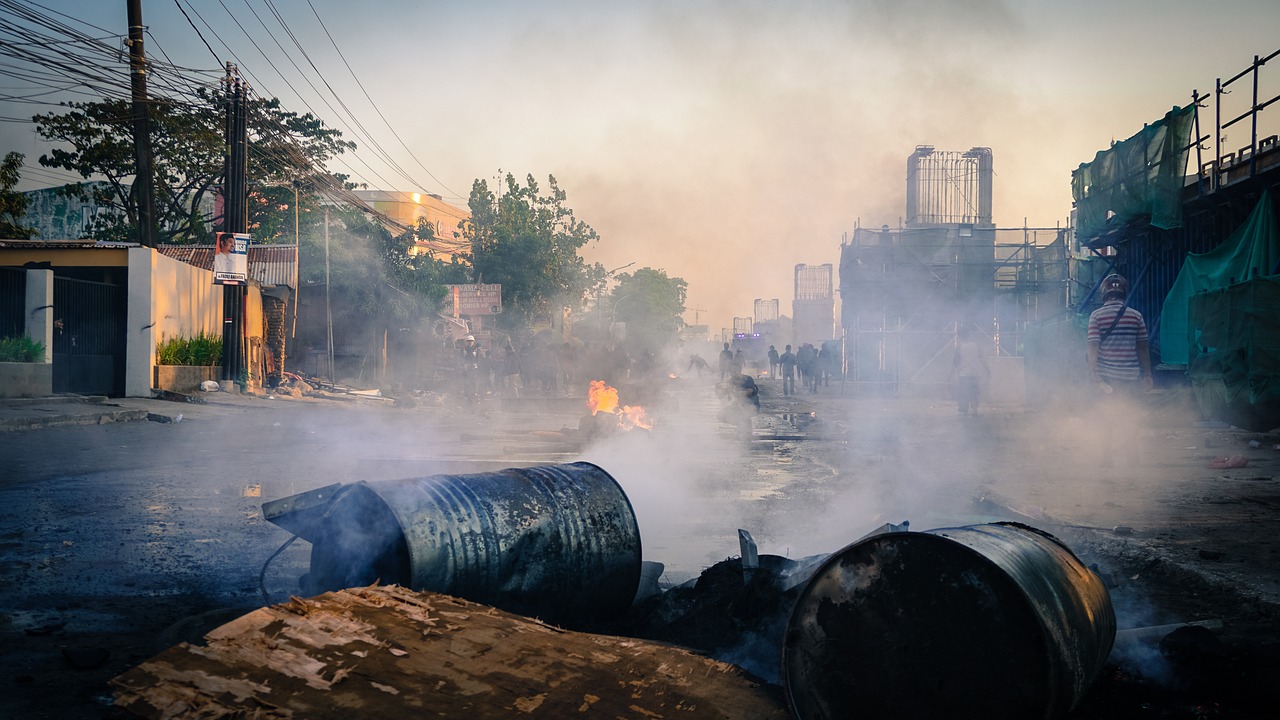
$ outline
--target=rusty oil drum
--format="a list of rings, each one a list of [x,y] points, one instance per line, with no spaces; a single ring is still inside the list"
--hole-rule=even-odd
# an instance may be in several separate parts
[[[894,532],[865,538],[831,555],[807,582],[789,619],[782,654],[784,682],[791,707],[800,720],[878,718],[1052,718],[1064,716],[1079,700],[1105,664],[1114,640],[1116,623],[1108,591],[1102,581],[1053,536],[1014,522],[915,532]]]
[[[623,615],[636,595],[641,572],[641,547],[638,527],[631,504],[615,478],[593,463],[577,462],[467,475],[438,475],[400,480],[363,482],[320,488],[310,500],[289,498],[264,505],[264,517],[313,543],[310,568],[302,583],[309,594],[378,582],[444,593],[568,627],[580,628]]]

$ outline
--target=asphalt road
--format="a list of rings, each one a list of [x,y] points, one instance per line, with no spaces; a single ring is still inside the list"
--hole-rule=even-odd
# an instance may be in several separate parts
[[[646,404],[657,424],[652,431],[615,431],[586,443],[578,430],[585,412],[581,398],[486,399],[477,406],[459,406],[446,397],[419,397],[412,407],[373,400],[307,402],[249,399],[198,406],[121,400],[119,406],[147,408],[154,420],[0,432],[0,643],[0,718],[115,717],[107,680],[177,642],[191,639],[248,609],[288,598],[309,563],[307,543],[294,543],[264,568],[265,561],[291,536],[262,518],[262,502],[324,485],[587,459],[615,475],[637,511],[646,559],[665,563],[664,585],[676,585],[738,552],[737,530],[749,529],[762,552],[795,558],[831,553],[886,522],[909,521],[916,530],[1016,519],[1054,532],[1110,579],[1121,628],[1210,619],[1224,621],[1223,651],[1247,660],[1261,689],[1270,675],[1280,583],[1276,466],[1280,456],[1271,438],[1197,424],[1166,407],[1139,435],[1144,458],[1138,467],[1100,471],[1095,453],[1096,431],[1087,412],[994,408],[978,417],[959,416],[946,400],[879,400],[844,396],[837,387],[785,398],[766,380],[751,440],[717,417],[723,403],[710,380],[690,377],[621,401]],[[1132,681],[1133,677],[1169,671],[1159,660],[1118,658],[1075,718],[1141,717],[1144,707],[1162,717],[1192,717],[1201,700],[1217,706],[1220,717],[1249,717],[1239,684],[1179,685],[1168,677]],[[1217,453],[1250,455],[1249,467],[1224,472],[1205,466]]]

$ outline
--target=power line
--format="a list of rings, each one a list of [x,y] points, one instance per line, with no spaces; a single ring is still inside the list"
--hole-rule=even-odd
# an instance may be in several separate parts
[[[199,30],[189,16],[179,0],[175,0],[175,4],[179,10],[205,46],[214,57],[220,67],[223,63],[217,54],[212,48]]]
[[[0,99],[55,106],[42,98],[59,93],[111,100],[124,100],[132,93],[127,75],[120,70],[127,65],[127,53],[110,41],[119,41],[122,36],[37,4],[0,0],[0,26],[0,57],[7,57],[14,62],[0,62],[0,74],[24,83]],[[272,151],[250,146],[258,160],[276,165],[275,171],[311,179],[323,195],[371,214],[390,227],[406,233],[410,228],[376,211],[324,170],[317,168],[288,128],[267,112],[259,118],[264,140],[273,140],[279,145]],[[172,62],[163,46],[148,32],[163,59],[148,57],[148,72],[157,93],[149,102],[197,113],[213,111],[207,104],[223,70],[188,69]],[[412,183],[417,185],[372,137],[326,80],[325,86],[361,132],[379,157]],[[271,11],[314,71],[320,72],[275,6],[268,1]],[[187,7],[239,63],[233,50],[188,0]],[[215,60],[222,62],[179,0],[174,1]],[[280,72],[221,0],[220,4],[271,67]],[[42,9],[104,34],[92,35],[32,8]],[[368,181],[343,159],[341,147],[329,160],[346,166],[352,176]],[[356,153],[351,157],[365,166],[388,187],[394,187]],[[277,41],[276,45],[305,80],[307,76]],[[0,117],[0,122],[34,122],[30,118]],[[341,119],[342,114],[325,100],[325,104]],[[325,96],[307,79],[316,96]],[[254,14],[264,29],[271,33],[255,10]],[[440,238],[436,241],[447,246],[448,239]],[[303,96],[289,84],[297,97]]]
[[[460,194],[450,188],[432,174],[430,170],[426,168],[391,125],[371,97],[366,89],[353,70],[311,1],[307,0],[308,5],[340,58],[368,101],[400,144],[429,176],[452,194],[456,198],[463,198]]]

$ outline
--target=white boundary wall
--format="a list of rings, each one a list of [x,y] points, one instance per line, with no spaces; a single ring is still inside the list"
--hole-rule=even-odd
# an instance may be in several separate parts
[[[131,397],[150,397],[156,345],[164,339],[182,336],[192,337],[200,332],[221,336],[223,287],[213,285],[213,273],[161,255],[151,248],[129,248],[128,253],[128,303],[125,395]]]

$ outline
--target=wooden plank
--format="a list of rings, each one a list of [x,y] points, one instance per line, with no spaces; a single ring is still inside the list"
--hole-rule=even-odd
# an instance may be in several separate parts
[[[256,610],[208,633],[206,647],[180,644],[112,680],[117,706],[146,719],[246,717],[261,718],[459,718],[562,717],[732,719],[783,719],[788,716],[780,688],[762,684],[740,669],[681,648],[636,639],[571,632],[482,605],[435,593],[411,591],[395,586],[347,589]]]

